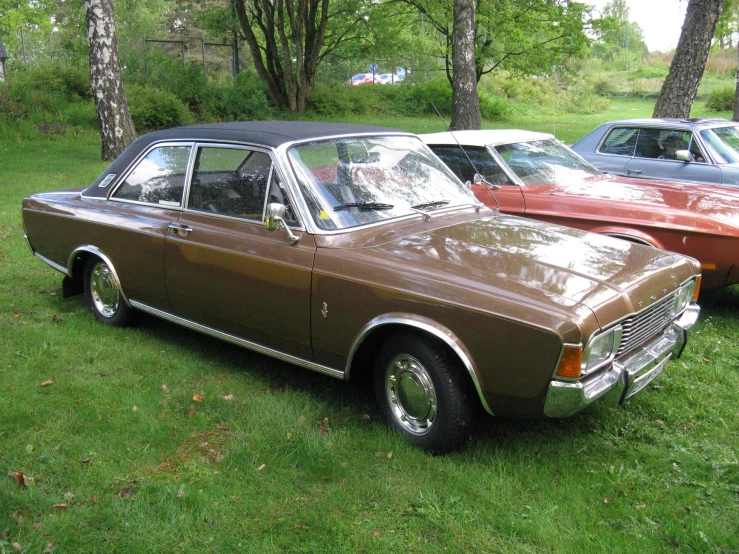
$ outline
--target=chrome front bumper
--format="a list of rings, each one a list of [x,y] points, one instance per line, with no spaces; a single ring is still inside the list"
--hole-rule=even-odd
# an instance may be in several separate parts
[[[577,382],[569,382],[554,380],[550,383],[545,402],[544,411],[546,416],[556,418],[568,417],[582,410],[599,399],[611,405],[617,405],[639,392],[660,374],[670,359],[679,357],[687,341],[687,332],[696,322],[700,313],[700,307],[692,303],[661,335],[626,357],[615,361],[610,368],[586,380]]]

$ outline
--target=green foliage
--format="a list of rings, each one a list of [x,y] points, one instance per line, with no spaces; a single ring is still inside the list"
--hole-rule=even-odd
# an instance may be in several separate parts
[[[736,91],[735,87],[727,86],[723,86],[712,89],[708,93],[706,103],[707,108],[713,111],[733,111],[734,109]]]
[[[125,88],[131,114],[135,127],[138,132],[146,130],[153,130],[179,126],[188,124],[193,122],[192,114],[188,111],[187,107],[178,97],[171,93],[151,86],[145,87],[134,84],[129,84]]]
[[[227,120],[253,120],[272,119],[274,111],[268,100],[265,85],[254,72],[241,72],[233,83],[228,84],[216,90],[217,105],[215,109],[219,118]]]
[[[82,98],[92,98],[89,70],[86,66],[64,63],[43,61],[33,65],[17,68],[12,74],[13,86],[22,89],[32,89],[37,91],[62,93],[71,100]]]
[[[663,80],[667,77],[668,71],[667,67],[643,67],[629,72],[626,78],[630,81],[633,81],[637,79],[658,79]]]
[[[567,94],[565,108],[568,112],[578,114],[592,114],[601,113],[607,110],[609,106],[609,100],[602,96],[595,94],[592,90],[588,90],[585,86],[581,88],[577,88]]]

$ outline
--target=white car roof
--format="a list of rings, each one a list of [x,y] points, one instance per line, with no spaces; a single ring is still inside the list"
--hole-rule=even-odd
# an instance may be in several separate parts
[[[505,129],[503,130],[464,130],[460,131],[435,133],[418,135],[426,144],[441,145],[457,145],[457,141],[464,146],[478,146],[482,147],[490,145],[496,145],[527,141],[552,139],[555,137],[551,134],[515,129]]]

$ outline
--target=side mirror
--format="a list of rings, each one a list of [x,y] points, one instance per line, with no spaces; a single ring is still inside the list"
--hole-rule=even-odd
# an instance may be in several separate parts
[[[687,150],[677,150],[675,153],[675,159],[680,161],[689,162],[693,161],[693,159],[691,153]]]
[[[486,186],[489,190],[498,190],[502,187],[499,185],[495,185],[486,180],[484,176],[476,172],[473,179],[473,183],[477,185],[482,185]]]
[[[299,237],[295,236],[287,225],[285,224],[284,219],[286,208],[283,204],[277,203],[271,203],[267,205],[265,221],[265,226],[268,231],[276,231],[281,228],[285,229],[288,235],[288,239],[291,245],[297,244]]]

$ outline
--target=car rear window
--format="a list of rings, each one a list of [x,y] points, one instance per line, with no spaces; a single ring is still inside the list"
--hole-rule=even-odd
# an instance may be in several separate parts
[[[601,146],[599,152],[605,154],[629,156],[633,156],[639,132],[638,128],[630,128],[618,127],[611,130]]]

